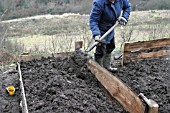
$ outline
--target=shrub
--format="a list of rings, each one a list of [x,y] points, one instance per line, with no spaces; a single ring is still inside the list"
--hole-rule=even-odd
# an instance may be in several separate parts
[[[150,0],[142,4],[140,5],[142,6],[140,6],[142,10],[159,10],[170,9],[170,0]]]

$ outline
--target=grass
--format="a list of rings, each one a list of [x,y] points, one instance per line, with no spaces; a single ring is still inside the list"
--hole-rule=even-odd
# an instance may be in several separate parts
[[[75,41],[83,41],[81,37],[83,36],[79,35],[81,36],[69,36],[64,34],[62,35],[33,35],[29,36],[20,38],[11,38],[11,39],[13,43],[16,39],[18,43],[23,43],[20,45],[24,44],[23,46],[25,51],[34,52],[41,52],[46,51],[44,52],[50,53],[61,52],[74,51],[74,47],[73,46]]]
[[[90,40],[91,42],[91,32],[89,28],[88,23],[89,16],[85,15],[71,14],[72,15],[67,15],[55,16],[51,18],[44,17],[40,18],[35,18],[29,19],[10,22],[4,22],[2,23],[10,27],[9,28],[7,37],[13,42],[17,41],[24,49],[22,50],[32,52],[39,51],[51,53],[52,52],[60,52],[73,51],[74,49],[74,42],[80,40],[85,41],[84,49],[88,47]],[[127,26],[122,29],[120,26],[116,28],[116,44],[117,46],[115,50],[117,51],[121,50],[121,44],[126,41],[127,41],[129,37],[131,42],[138,41],[152,40],[166,37],[170,38],[170,22],[169,24],[170,16],[170,11],[164,11],[140,11],[132,12]]]

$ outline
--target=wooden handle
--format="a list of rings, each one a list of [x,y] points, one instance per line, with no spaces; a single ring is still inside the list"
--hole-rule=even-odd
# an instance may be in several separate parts
[[[119,23],[117,20],[116,23],[103,35],[100,39],[101,41],[111,32],[116,28]],[[92,46],[87,49],[86,52],[90,52],[98,43],[99,45],[99,42],[95,42]]]

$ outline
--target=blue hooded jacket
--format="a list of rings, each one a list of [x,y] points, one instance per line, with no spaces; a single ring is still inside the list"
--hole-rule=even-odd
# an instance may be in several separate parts
[[[93,38],[97,35],[101,35],[101,36],[107,32],[116,22],[118,18],[121,14],[121,11],[123,17],[128,20],[130,14],[131,8],[131,6],[129,0],[115,0],[114,3],[113,3],[108,0],[94,0],[93,3],[92,10],[90,14],[90,20],[89,18],[90,28],[92,32]],[[106,37],[105,38],[104,43],[107,44],[109,44],[111,39],[114,37],[114,31],[113,31]]]

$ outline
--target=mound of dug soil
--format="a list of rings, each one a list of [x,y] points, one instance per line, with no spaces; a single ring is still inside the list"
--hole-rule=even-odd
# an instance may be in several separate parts
[[[29,113],[127,113],[123,109],[117,102],[113,103],[103,92],[94,76],[86,67],[85,63],[87,59],[76,52],[75,54],[68,58],[43,58],[40,60],[34,60],[26,62],[21,62],[21,67],[23,78],[28,106]]]
[[[127,65],[122,68],[123,67],[120,67],[118,73],[116,73],[116,75],[132,88],[137,94],[142,93],[149,98],[155,100],[159,105],[159,113],[170,113],[170,89],[167,88],[170,88],[170,64],[168,60],[161,60],[157,59],[149,60],[144,59],[146,60],[142,60],[128,63]]]

